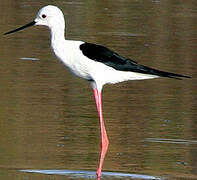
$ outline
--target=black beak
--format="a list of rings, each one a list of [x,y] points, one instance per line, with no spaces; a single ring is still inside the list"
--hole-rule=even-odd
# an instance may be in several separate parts
[[[11,31],[4,33],[4,35],[10,34],[21,30],[31,26],[35,25],[36,22],[34,21],[31,22],[23,26]]]

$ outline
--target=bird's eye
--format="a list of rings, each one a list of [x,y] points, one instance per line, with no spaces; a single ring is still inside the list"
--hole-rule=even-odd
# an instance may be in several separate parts
[[[43,13],[42,18],[46,18],[46,15],[44,14]]]

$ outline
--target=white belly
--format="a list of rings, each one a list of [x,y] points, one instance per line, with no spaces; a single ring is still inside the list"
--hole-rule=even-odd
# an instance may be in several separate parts
[[[158,77],[158,76],[139,73],[124,71],[120,71],[106,65],[100,62],[95,61],[90,59],[83,55],[83,54],[79,48],[80,44],[84,43],[76,40],[76,43],[69,43],[69,41],[66,41],[65,45],[60,47],[53,47],[53,49],[56,55],[64,64],[71,72],[77,76],[87,80],[93,80],[95,81],[97,85],[102,86],[105,84],[110,83],[116,83],[129,80],[135,80],[150,79]]]

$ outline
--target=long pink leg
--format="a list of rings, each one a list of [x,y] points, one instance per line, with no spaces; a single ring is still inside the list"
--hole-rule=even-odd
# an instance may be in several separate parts
[[[94,89],[94,95],[97,107],[98,114],[99,116],[100,125],[101,137],[101,150],[99,164],[97,170],[97,177],[99,178],[101,177],[102,169],[103,164],[105,156],[106,155],[109,143],[109,141],[107,135],[107,134],[104,123],[102,111],[102,101],[101,92],[100,92],[96,89]]]

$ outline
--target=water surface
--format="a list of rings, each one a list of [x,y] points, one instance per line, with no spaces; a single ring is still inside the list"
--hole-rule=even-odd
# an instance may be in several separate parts
[[[196,41],[197,33],[196,29],[197,5],[196,1],[171,0],[163,1],[142,0],[134,1],[124,0],[110,1],[69,1],[52,1],[52,4],[59,6],[66,16],[67,31],[66,35],[67,39],[82,40],[107,46],[121,54],[146,65],[168,71],[190,75],[194,78],[181,81],[163,78],[152,80],[126,82],[114,85],[105,85],[103,92],[103,101],[104,117],[110,141],[109,150],[105,160],[103,170],[109,172],[120,172],[146,175],[171,179],[197,179],[197,144],[197,129],[196,116],[197,98],[196,93],[197,85],[196,74],[197,60]],[[25,173],[18,171],[23,169],[58,170],[84,170],[95,171],[97,167],[100,147],[100,136],[98,119],[95,105],[92,95],[92,91],[88,83],[72,75],[55,57],[51,51],[48,28],[43,27],[33,27],[21,32],[0,38],[1,51],[0,58],[0,178],[5,180],[14,179],[62,179],[62,176]],[[0,1],[1,20],[0,24],[1,34],[33,20],[39,8],[51,2],[44,2],[17,1],[11,0],[6,2]]]

